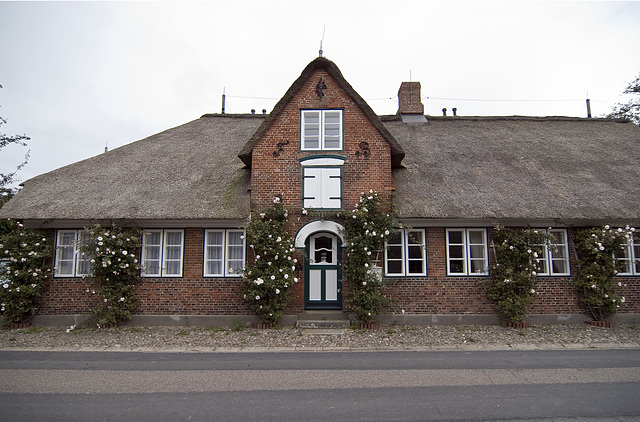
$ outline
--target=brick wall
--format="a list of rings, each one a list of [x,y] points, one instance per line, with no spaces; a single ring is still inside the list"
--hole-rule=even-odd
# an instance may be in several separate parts
[[[251,185],[251,206],[254,210],[269,206],[274,196],[283,194],[283,204],[292,211],[290,231],[294,233],[307,222],[318,218],[318,212],[306,216],[301,213],[302,205],[302,169],[300,159],[309,155],[330,154],[346,157],[343,167],[343,208],[350,211],[359,200],[361,193],[373,189],[389,199],[394,188],[391,172],[391,151],[390,146],[365,115],[341,89],[329,74],[323,70],[317,70],[301,88],[283,110],[253,149]],[[344,151],[300,151],[300,110],[310,108],[324,109],[331,108],[344,109]],[[321,78],[327,86],[324,97],[319,98],[315,91],[315,85]],[[364,156],[360,147],[361,142],[366,142],[371,155]],[[283,146],[284,150],[274,157],[274,151],[278,151],[278,143],[289,143]]]
[[[204,228],[188,228],[185,232],[185,257],[184,278],[144,278],[137,288],[141,301],[137,314],[146,315],[253,315],[241,296],[242,281],[238,278],[203,278],[202,273]],[[399,313],[403,310],[410,314],[494,314],[494,305],[487,297],[479,277],[447,277],[446,271],[445,228],[427,228],[427,255],[428,277],[398,277],[386,279],[393,302],[389,311]],[[92,292],[96,287],[91,280],[79,278],[55,278],[48,281],[39,308],[40,315],[64,315],[90,312],[97,302],[97,298]],[[538,292],[529,314],[583,314],[578,302],[578,297],[569,277],[544,277],[538,277]],[[617,277],[621,284],[620,292],[626,299],[625,307],[620,308],[619,313],[640,313],[640,277]],[[304,297],[303,270],[296,273],[301,281],[293,286],[292,299],[285,312],[288,316],[298,314],[304,311]],[[342,289],[348,290],[349,285],[345,282]],[[347,296],[345,291],[344,300],[346,309]]]

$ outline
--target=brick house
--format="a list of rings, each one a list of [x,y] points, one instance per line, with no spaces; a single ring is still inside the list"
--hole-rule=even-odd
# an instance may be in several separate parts
[[[348,83],[334,63],[320,56],[309,64],[269,114],[207,114],[191,122],[26,181],[21,191],[0,210],[0,217],[20,219],[26,226],[48,230],[56,243],[55,272],[46,289],[35,324],[69,324],[90,310],[95,298],[86,292],[93,287],[85,263],[75,252],[83,227],[101,224],[145,229],[140,258],[145,268],[138,292],[141,299],[133,324],[228,324],[236,319],[257,320],[241,296],[240,271],[248,255],[242,231],[251,212],[268,206],[277,194],[289,210],[289,231],[307,258],[295,269],[300,280],[282,322],[289,325],[315,309],[349,314],[342,296],[343,284],[340,269],[342,237],[340,212],[351,210],[363,192],[373,190],[393,201],[400,218],[412,229],[396,233],[388,243],[384,259],[384,274],[394,304],[382,321],[401,323],[497,323],[494,307],[480,284],[493,258],[491,234],[494,223],[517,227],[535,227],[551,231],[559,241],[555,249],[545,251],[537,296],[529,315],[532,322],[577,322],[585,320],[571,281],[576,268],[571,238],[576,227],[607,224],[637,226],[640,221],[640,128],[626,121],[558,117],[498,117],[424,116],[419,82],[401,83],[398,114],[378,117]],[[627,246],[627,270],[619,276],[626,304],[615,317],[621,321],[637,321],[640,316],[640,240]],[[329,252],[329,260],[320,263],[313,259],[319,251]]]

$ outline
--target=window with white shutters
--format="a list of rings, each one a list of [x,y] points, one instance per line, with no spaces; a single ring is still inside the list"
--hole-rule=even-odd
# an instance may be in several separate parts
[[[303,196],[303,208],[322,209],[342,209],[342,168],[343,158],[332,158],[323,157],[307,159],[302,162]]]

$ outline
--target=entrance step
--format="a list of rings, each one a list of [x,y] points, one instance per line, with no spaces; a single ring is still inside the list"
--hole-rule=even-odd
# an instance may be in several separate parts
[[[344,329],[350,326],[349,316],[341,311],[308,311],[297,316],[297,320],[296,327],[304,329],[321,329],[325,330],[330,329]]]

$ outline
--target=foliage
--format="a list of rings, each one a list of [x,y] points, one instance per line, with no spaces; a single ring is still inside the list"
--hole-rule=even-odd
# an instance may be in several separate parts
[[[490,267],[489,278],[482,281],[483,287],[487,290],[489,298],[496,302],[496,307],[502,320],[515,323],[525,323],[526,314],[536,292],[536,274],[540,270],[538,260],[542,255],[542,249],[554,238],[546,232],[532,229],[524,229],[506,228],[497,224],[493,233],[495,247],[496,263]]]
[[[377,270],[373,267],[376,261],[382,253],[386,241],[395,220],[389,205],[384,203],[379,195],[371,190],[368,194],[363,194],[350,215],[345,218],[345,241],[347,245],[347,255],[344,265],[345,278],[350,282],[349,302],[361,323],[368,324],[372,322],[380,311],[389,301],[384,294],[384,285],[381,268]]]
[[[98,225],[88,230],[90,241],[81,246],[83,252],[91,256],[92,268],[92,277],[98,286],[95,293],[101,298],[93,312],[94,320],[98,326],[113,326],[130,319],[133,311],[138,304],[139,299],[135,291],[135,285],[140,279],[141,266],[135,254],[141,244],[141,234],[139,230],[114,227],[107,229]]]
[[[621,262],[615,260],[615,256],[623,256],[625,244],[630,242],[635,230],[629,227],[614,229],[607,225],[603,227],[594,227],[577,230],[575,236],[575,246],[578,258],[578,273],[574,280],[580,296],[580,302],[587,314],[595,320],[601,320],[617,312],[618,308],[624,303],[625,298],[620,296],[617,289],[620,283],[615,283],[614,278],[620,268]]]
[[[640,97],[635,97],[630,99],[626,104],[618,103],[611,112],[606,116],[610,118],[617,118],[628,119],[634,122],[635,124],[640,125]],[[633,94],[637,96],[640,96],[640,73],[633,82],[631,82],[623,92],[623,94]]]
[[[246,240],[254,255],[254,261],[248,263],[243,274],[244,288],[242,293],[244,298],[265,324],[276,324],[283,313],[288,302],[293,283],[299,280],[293,276],[297,260],[294,256],[295,248],[291,239],[284,226],[289,213],[284,207],[279,196],[273,199],[273,206],[254,215],[246,228]]]
[[[35,314],[38,299],[42,292],[45,282],[51,271],[46,265],[46,261],[52,250],[50,239],[42,231],[25,229],[21,223],[16,223],[14,231],[4,234],[0,241],[0,256],[6,261],[0,272],[0,311],[3,316],[3,324],[8,325],[22,322]]]
[[[2,133],[0,133],[0,150],[5,147],[14,144],[20,146],[27,146],[26,142],[31,138],[25,135],[14,135],[10,136]],[[14,181],[13,179],[16,173],[26,165],[29,157],[29,150],[25,155],[24,161],[16,167],[18,168],[12,172],[6,174],[0,173],[0,189],[10,184]],[[7,123],[7,120],[0,117],[0,125]],[[1,84],[0,88],[2,88]]]

